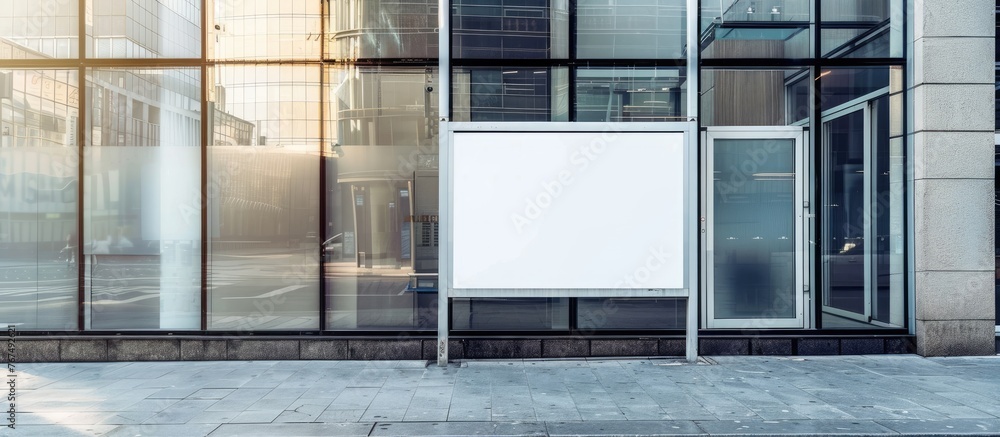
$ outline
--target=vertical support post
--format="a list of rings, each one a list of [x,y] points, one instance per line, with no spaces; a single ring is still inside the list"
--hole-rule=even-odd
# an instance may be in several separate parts
[[[686,190],[688,214],[687,260],[686,285],[688,291],[686,325],[686,359],[692,363],[697,362],[698,352],[698,330],[699,298],[700,288],[698,284],[698,247],[699,235],[697,182],[698,174],[698,159],[699,143],[698,139],[699,91],[699,71],[698,67],[700,51],[699,0],[687,0],[686,16],[687,22],[687,116],[689,124],[685,134],[687,144],[685,154],[687,161]]]
[[[327,139],[328,135],[337,136],[336,132],[327,132],[327,101],[328,97],[326,67],[325,62],[320,62],[318,67],[320,71],[319,126],[319,180],[320,184],[319,195],[318,246],[313,248],[319,256],[319,331],[327,331],[328,301],[328,287],[326,279],[326,264],[322,246],[328,237],[327,233],[329,220],[327,199],[328,189],[327,170],[327,162],[328,156],[333,150],[327,150],[327,146],[333,144],[333,140]],[[321,18],[320,59],[327,59],[326,43],[328,34],[329,2],[324,0],[321,5]]]
[[[439,213],[439,236],[438,311],[437,362],[439,366],[447,366],[449,354],[448,347],[448,334],[450,322],[449,301],[452,237],[450,218],[452,205],[451,188],[452,181],[450,131],[448,126],[451,110],[450,100],[451,84],[450,59],[450,0],[438,0],[438,35],[439,51],[438,55],[439,93]]]
[[[87,103],[88,99],[86,70],[83,61],[87,56],[86,50],[87,44],[87,0],[80,0],[78,4],[78,33],[77,58],[80,62],[77,72],[78,99],[77,140],[77,205],[76,225],[77,229],[77,255],[76,259],[77,271],[77,331],[83,331],[87,329],[88,303],[86,299],[86,279],[85,268],[88,264],[84,262],[85,221],[85,181],[86,149],[92,131],[89,126]]]
[[[209,154],[208,149],[214,137],[214,105],[209,105],[210,87],[214,87],[214,69],[208,63],[208,40],[211,33],[208,29],[208,8],[212,6],[209,1],[203,0],[200,5],[201,11],[201,61],[200,74],[201,78],[200,103],[201,114],[200,133],[201,195],[200,222],[201,229],[200,234],[201,238],[199,246],[200,254],[200,288],[199,292],[200,306],[200,330],[204,331],[208,330],[208,294],[209,280],[208,276],[209,264],[209,244],[211,236],[208,227],[208,212],[212,202],[218,199],[210,199],[210,193],[208,189]]]

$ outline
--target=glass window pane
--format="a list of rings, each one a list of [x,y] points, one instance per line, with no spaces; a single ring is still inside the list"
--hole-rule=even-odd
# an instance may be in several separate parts
[[[322,1],[297,1],[283,2],[272,0],[207,0],[214,13],[206,31],[210,59],[317,59],[321,57],[321,39],[322,18],[321,13]]]
[[[319,198],[320,108],[318,100],[321,69],[317,66],[289,66],[235,65],[215,68],[216,84],[209,103],[213,111],[215,139],[229,134],[228,140],[214,142],[208,150],[209,188],[209,330],[286,330],[319,329],[319,277],[320,247]],[[305,96],[300,100],[292,100],[294,95]]]
[[[559,59],[568,57],[568,0],[455,0],[452,5],[452,58],[501,59]]]
[[[576,74],[576,121],[587,122],[635,122],[682,121],[686,112],[686,70],[675,68],[578,68]]]
[[[452,299],[452,330],[492,330],[515,331],[534,331],[567,330],[569,326],[569,299],[563,298],[481,298],[477,299]]]
[[[84,157],[84,259],[88,329],[200,329],[201,228],[200,211],[201,160],[200,143],[200,73],[198,69],[122,70],[90,70],[86,83],[92,98],[89,121],[91,142]]]
[[[0,70],[0,199],[0,320],[21,330],[77,330],[77,268],[78,238],[77,230],[78,166],[77,131],[78,117],[78,84],[76,71],[48,70]]]
[[[686,9],[684,0],[622,0],[611,2],[604,0],[579,0],[577,4],[577,34],[577,58],[629,59],[684,59],[684,49],[686,45]]]
[[[595,331],[608,330],[643,330],[666,329],[684,329],[686,325],[686,300],[682,299],[622,298],[578,298],[577,303],[577,329],[584,335]]]
[[[201,0],[148,0],[140,2],[133,0],[87,0],[92,5],[87,11],[87,22],[94,25],[87,28],[87,57],[98,58],[196,58],[201,56]]]
[[[811,108],[811,97],[810,91],[812,82],[808,69],[769,70],[763,69],[710,69],[706,68],[702,70],[701,87],[701,108],[702,126],[759,126],[808,125]]]
[[[709,224],[714,230],[713,258],[714,262],[713,297],[715,319],[766,319],[795,318],[798,309],[796,305],[795,239],[796,159],[795,141],[790,139],[715,139],[711,150],[712,158],[713,219]],[[764,157],[760,161],[749,157]]]
[[[888,67],[877,67],[873,68],[826,68],[822,70],[820,79],[822,92],[824,110],[832,110],[842,105],[852,103],[857,99],[876,93],[888,92],[888,88],[890,84],[890,71]]]
[[[79,30],[78,1],[72,0],[60,1],[10,1],[0,8],[0,59],[27,59],[74,58],[78,56],[78,36]]]
[[[702,58],[808,58],[811,53],[809,30],[811,19],[811,0],[776,0],[770,3],[758,0],[728,0],[722,3],[709,1],[702,4],[701,37]]]
[[[453,75],[453,117],[455,121],[568,121],[568,69],[560,67],[549,68],[539,67],[476,67],[474,68],[455,68]]]
[[[824,57],[844,58],[902,57],[903,2],[899,0],[825,0],[821,3],[822,51]]]
[[[899,327],[905,324],[904,292],[905,262],[904,254],[905,162],[901,112],[895,102],[902,92],[901,79],[897,67],[850,68],[826,69],[820,81],[823,116],[820,151],[821,228],[818,233],[821,251],[822,309],[821,321],[824,328],[852,328]]]
[[[334,145],[325,153],[326,167],[327,224],[322,247],[326,271],[327,327],[333,330],[396,330],[435,329],[437,325],[437,283],[439,230],[438,223],[438,121],[437,69],[396,67],[348,67],[328,69],[330,133]]]
[[[437,0],[376,0],[360,2],[349,0],[331,0],[328,30],[329,32],[329,56],[336,59],[405,58],[438,58],[438,21],[437,16],[438,4]]]

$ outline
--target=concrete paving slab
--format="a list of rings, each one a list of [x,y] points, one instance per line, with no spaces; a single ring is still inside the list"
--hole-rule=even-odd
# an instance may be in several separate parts
[[[106,418],[96,423],[102,425],[130,425],[142,423],[144,421],[155,415],[157,413],[152,412],[132,411],[119,411],[114,413],[110,413]],[[208,423],[220,423],[218,422],[205,422]]]
[[[57,425],[17,425],[14,430],[6,429],[4,431],[9,431],[11,435],[15,435],[18,437],[81,437],[104,436],[116,428],[114,425],[77,425],[73,426]]]
[[[362,409],[328,409],[320,414],[315,421],[327,423],[350,422],[356,422],[360,421],[366,410]]]
[[[834,435],[857,436],[884,435],[890,435],[894,432],[872,421],[856,420],[845,420],[841,421],[829,420],[764,421],[744,420],[721,420],[719,421],[699,421],[695,422],[703,431],[712,436],[747,436],[756,435],[779,436],[811,436]]]
[[[540,423],[508,423],[486,422],[432,422],[430,423],[376,423],[370,436],[469,436],[478,435],[501,436],[547,436],[545,425]]]
[[[272,423],[284,410],[266,410],[262,411],[258,410],[259,411],[243,411],[230,420],[229,423],[243,424],[262,423]]]
[[[222,424],[230,422],[242,413],[237,412],[215,411],[206,411],[198,414],[191,418],[187,423],[190,424]]]
[[[190,421],[190,420],[204,411],[217,401],[213,400],[181,400],[151,417],[143,422],[145,424],[184,424]]]
[[[553,437],[564,436],[647,436],[697,436],[704,435],[703,431],[691,421],[588,421],[586,422],[550,422],[545,425],[548,435]]]
[[[361,437],[370,435],[373,425],[369,423],[347,423],[313,424],[284,423],[280,424],[223,424],[208,435],[212,437],[237,437],[260,436],[299,436],[303,437],[322,436],[338,437],[343,436],[354,436]],[[184,434],[176,434],[179,436]]]
[[[881,420],[876,423],[902,435],[946,436],[959,435],[995,436],[1000,435],[1000,419],[951,419],[940,421],[918,420]]]
[[[440,422],[447,421],[449,409],[445,408],[439,408],[431,409],[415,408],[411,407],[405,412],[403,419],[404,422]]]
[[[375,422],[398,421],[402,421],[405,414],[405,409],[382,409],[370,408],[365,411],[360,420],[364,422]]]
[[[206,436],[212,433],[215,429],[219,427],[219,424],[185,424],[181,425],[173,424],[162,424],[158,425],[148,424],[143,424],[139,425],[121,425],[101,435],[107,437],[134,437],[138,436],[147,437],[175,437],[179,436],[192,437],[197,437]]]

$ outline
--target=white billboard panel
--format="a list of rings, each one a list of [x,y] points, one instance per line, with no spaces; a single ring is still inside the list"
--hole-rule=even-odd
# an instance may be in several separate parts
[[[672,132],[455,132],[453,138],[453,219],[454,239],[452,289],[684,289],[685,197],[684,133]]]

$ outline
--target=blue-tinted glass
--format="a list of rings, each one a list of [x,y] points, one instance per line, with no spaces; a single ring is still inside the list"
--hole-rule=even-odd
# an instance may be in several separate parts
[[[902,124],[902,76],[899,68],[872,67],[848,69],[831,69],[821,72],[820,88],[823,118],[820,148],[820,214],[819,245],[821,250],[820,269],[822,305],[821,324],[827,328],[869,328],[873,326],[899,327],[905,324],[904,292],[905,262],[904,256],[905,160]]]
[[[580,0],[577,4],[577,24],[576,28],[577,48],[577,58],[635,59],[640,58],[683,58],[686,33],[686,9],[684,0],[622,0],[610,3],[605,0]]]
[[[568,298],[496,298],[494,299],[452,299],[452,327],[456,330],[500,330],[523,331],[562,330],[568,329]]]
[[[577,70],[576,85],[576,121],[610,121],[614,122],[627,121],[676,121],[683,117],[686,106],[686,81],[680,69],[668,68],[653,69],[631,68],[581,68]]]
[[[703,2],[701,10],[701,48],[703,58],[804,58],[810,56],[811,50],[809,31],[811,19],[811,0],[778,0],[767,2],[756,0],[735,0],[727,3]]]
[[[534,59],[561,58],[567,56],[568,26],[567,4],[564,0],[498,0],[485,2],[478,0],[456,0],[452,6],[452,56],[456,58],[509,59]]]
[[[578,298],[577,303],[577,329],[583,334],[595,331],[620,329],[625,330],[684,329],[686,321],[686,301],[682,299],[607,298]]]
[[[845,58],[902,57],[902,14],[903,2],[899,0],[825,0],[821,2],[821,46],[824,57]]]
[[[889,69],[884,67],[874,68],[832,69],[821,71],[821,78],[824,108],[829,109],[888,87],[890,83]]]
[[[713,151],[713,203],[714,255],[714,313],[716,319],[755,319],[794,318],[796,314],[795,233],[795,144],[794,140],[715,139]],[[762,156],[767,157],[758,164],[747,156]],[[746,170],[748,161],[755,165],[749,175]]]
[[[823,190],[822,210],[826,231],[821,242],[824,260],[825,305],[833,309],[858,314],[865,314],[866,305],[865,238],[865,220],[866,216],[864,172],[865,164],[865,112],[859,110],[823,124],[826,147],[824,157],[826,178]]]
[[[453,116],[456,121],[557,121],[565,119],[567,112],[567,68],[504,67],[500,68],[485,67],[479,68],[456,69],[453,78]]]

